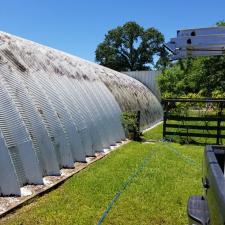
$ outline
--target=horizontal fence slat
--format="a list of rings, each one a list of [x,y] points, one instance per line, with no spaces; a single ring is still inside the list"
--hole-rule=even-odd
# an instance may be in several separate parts
[[[166,135],[170,135],[174,136],[174,135],[178,136],[182,136],[195,137],[202,137],[213,138],[217,138],[217,137],[221,138],[225,138],[225,135],[210,134],[196,133],[192,133],[176,132],[170,132],[166,131],[165,134]]]
[[[204,130],[215,130],[219,129],[221,130],[225,130],[225,127],[222,126],[218,128],[217,126],[207,126],[195,125],[191,125],[175,124],[165,124],[165,127],[172,128],[177,128],[190,129],[199,130],[197,129]]]
[[[212,117],[214,116],[208,117],[210,116],[206,117],[193,117],[189,116],[189,117],[174,115],[167,115],[167,120],[185,121],[216,121],[220,120],[221,121],[225,121],[225,117]]]
[[[224,130],[225,132],[225,116],[223,112],[225,108],[225,99],[220,98],[197,98],[193,99],[185,98],[170,98],[168,99],[163,99],[162,102],[164,105],[164,111],[163,136],[164,138],[169,135],[175,136],[192,137],[200,137],[211,138],[216,140],[216,144],[220,144],[221,142],[225,137]],[[182,114],[173,110],[180,107],[184,102],[184,109],[181,108],[180,109],[185,111],[188,110],[190,111],[189,115]],[[198,111],[203,111],[202,115],[197,114]],[[204,113],[208,108],[209,110],[208,115]],[[179,105],[175,104],[179,102]]]
[[[165,101],[165,103],[170,102],[181,102],[189,103],[191,102],[196,103],[200,102],[198,103],[225,103],[225,99],[212,99],[214,98],[210,99],[197,99],[179,98],[176,99],[176,98],[171,99],[167,98],[168,99],[164,99],[162,100],[163,104]]]

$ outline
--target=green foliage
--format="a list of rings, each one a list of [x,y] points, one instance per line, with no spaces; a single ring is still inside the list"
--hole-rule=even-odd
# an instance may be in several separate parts
[[[138,140],[140,139],[140,135],[139,128],[137,122],[137,113],[131,112],[123,112],[122,115],[122,119],[121,117],[123,128],[124,126],[125,133],[127,137],[134,140]]]
[[[164,37],[157,29],[153,28],[144,29],[144,28],[136,23],[131,21],[126,23],[122,26],[118,26],[117,28],[111,30],[106,34],[103,42],[98,45],[95,52],[96,56],[96,61],[102,65],[114,69],[118,71],[125,71],[146,70],[150,69],[150,65],[154,65],[154,56],[156,55],[161,56],[160,60],[157,65],[158,66],[166,64],[167,60],[167,54],[164,49],[162,45],[164,41]]]
[[[136,129],[137,128],[136,123],[136,114],[132,112],[123,112],[122,115],[122,123],[125,129],[130,130]]]
[[[212,92],[212,97],[215,98],[225,98],[225,92],[218,90],[216,90]]]
[[[225,26],[225,21],[223,20],[220,21],[215,24],[218,26]]]
[[[192,58],[178,61],[163,71],[161,75],[159,76],[158,81],[163,97],[182,97],[186,96],[201,97],[214,97],[220,93],[222,97],[225,90],[225,56],[214,56],[212,57],[206,57]]]

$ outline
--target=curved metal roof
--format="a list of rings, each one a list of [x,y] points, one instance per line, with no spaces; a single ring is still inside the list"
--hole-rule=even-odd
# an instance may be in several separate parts
[[[141,124],[142,130],[162,117],[162,108],[154,94],[146,87],[138,81],[123,74],[51,48],[1,32],[0,33],[0,144],[0,194],[7,195],[13,194],[20,195],[20,187],[26,184],[42,184],[44,175],[60,175],[60,167],[73,167],[75,161],[85,161],[87,156],[94,156],[98,152],[124,139],[125,135],[121,122],[121,111],[141,111]]]

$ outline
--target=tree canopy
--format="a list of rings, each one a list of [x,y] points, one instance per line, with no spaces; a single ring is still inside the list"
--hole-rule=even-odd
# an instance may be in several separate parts
[[[102,65],[114,69],[118,71],[125,71],[146,70],[150,69],[150,66],[154,64],[154,56],[161,56],[161,57],[157,65],[165,64],[165,60],[162,59],[166,54],[162,45],[164,41],[164,36],[156,29],[152,27],[152,28],[145,29],[141,26],[136,23],[131,21],[126,23],[122,26],[118,26],[117,28],[111,30],[106,34],[103,42],[98,45],[95,52],[96,56],[96,61]]]
[[[198,97],[225,97],[225,56],[213,56],[211,57],[206,57],[192,58],[184,60],[180,60],[168,68],[163,71],[158,80],[161,91],[163,97],[180,97],[194,94]]]

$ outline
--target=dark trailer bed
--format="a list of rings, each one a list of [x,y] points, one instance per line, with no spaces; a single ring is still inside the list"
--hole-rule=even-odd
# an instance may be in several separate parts
[[[206,145],[204,154],[203,171],[203,176],[202,180],[203,186],[205,190],[205,196],[190,196],[188,203],[188,209],[189,224],[202,224],[207,225],[205,224],[216,225],[225,225],[225,179],[224,175],[225,157],[225,146],[211,145]]]

